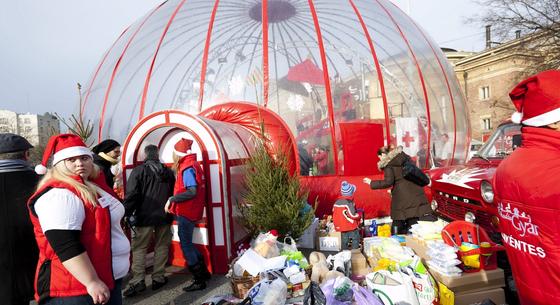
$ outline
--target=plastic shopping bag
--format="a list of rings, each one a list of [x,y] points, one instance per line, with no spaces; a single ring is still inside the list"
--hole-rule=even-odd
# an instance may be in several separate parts
[[[371,292],[367,289],[358,285],[354,285],[352,288],[354,292],[354,296],[355,304],[358,305],[384,305],[382,301],[380,300],[378,296]]]
[[[397,305],[397,304],[420,305],[411,279],[408,275],[398,271],[379,270],[375,272],[371,273],[366,276],[366,281],[368,288],[372,290],[382,300],[384,304],[392,304]]]
[[[303,303],[305,305],[326,305],[326,298],[318,283],[312,281],[305,291]]]
[[[408,275],[412,281],[418,300],[420,305],[431,305],[439,303],[438,292],[437,287],[435,282],[429,273],[423,274],[418,273],[414,271],[411,267],[408,267],[403,270],[403,273]]]

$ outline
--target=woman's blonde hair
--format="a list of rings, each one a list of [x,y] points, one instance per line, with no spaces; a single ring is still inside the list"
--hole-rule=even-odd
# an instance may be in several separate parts
[[[172,170],[177,174],[179,170],[179,162],[182,157],[178,155],[174,152],[173,153],[173,163]]]
[[[49,180],[57,180],[65,183],[71,186],[76,189],[80,195],[80,197],[91,203],[93,206],[97,206],[98,203],[97,198],[98,194],[96,185],[87,179],[83,180],[85,182],[82,183],[73,178],[73,173],[68,170],[63,161],[61,161],[51,168],[47,172],[41,180],[38,185],[38,190]],[[100,170],[96,164],[92,164],[93,168],[92,172],[88,178],[97,178],[99,174]]]

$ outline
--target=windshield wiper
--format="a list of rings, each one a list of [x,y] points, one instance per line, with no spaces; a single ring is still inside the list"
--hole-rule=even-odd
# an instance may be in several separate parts
[[[472,156],[480,158],[488,162],[490,162],[489,159],[479,154],[475,154]]]

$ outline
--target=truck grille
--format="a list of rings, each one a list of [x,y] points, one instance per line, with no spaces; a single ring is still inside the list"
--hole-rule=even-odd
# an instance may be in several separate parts
[[[438,191],[437,191],[434,196],[438,204],[437,212],[441,213],[444,216],[456,220],[464,220],[466,212],[470,212],[474,214],[476,218],[475,222],[485,229],[488,232],[494,232],[495,230],[491,224],[491,215],[478,209],[481,205],[479,201],[469,199],[469,202],[465,202],[461,197],[448,194]],[[465,204],[474,204],[473,208],[466,207]],[[463,203],[461,205],[457,202]]]

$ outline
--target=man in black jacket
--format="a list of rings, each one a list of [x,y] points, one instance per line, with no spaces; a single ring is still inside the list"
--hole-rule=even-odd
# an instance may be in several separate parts
[[[28,199],[35,190],[38,180],[38,176],[27,162],[29,155],[29,151],[33,146],[23,137],[9,133],[0,133],[0,140],[0,303],[12,305],[28,304],[33,297],[34,289],[33,285],[35,271],[38,259],[38,250],[26,203]]]
[[[133,258],[132,263],[132,269],[133,277],[130,281],[129,286],[122,294],[126,297],[133,296],[146,289],[145,280],[145,256],[152,234],[155,240],[154,255],[154,266],[152,276],[152,289],[156,290],[168,283],[165,274],[165,265],[168,259],[168,252],[172,236],[170,227],[172,220],[172,216],[163,210],[167,199],[173,195],[173,189],[175,181],[173,172],[159,161],[159,154],[158,147],[154,145],[147,145],[144,150],[146,156],[144,164],[133,169],[127,183],[124,205],[126,210],[125,215],[129,217],[129,221],[135,228],[131,245]]]

